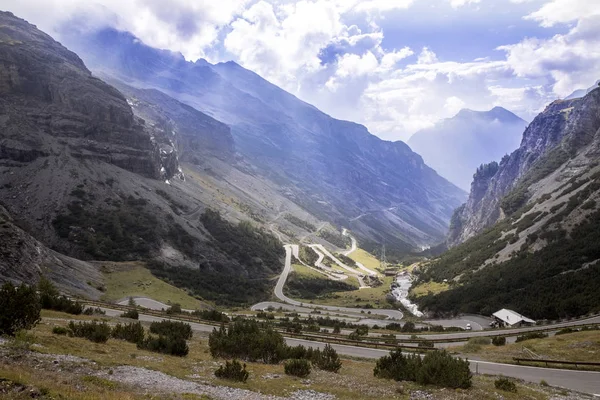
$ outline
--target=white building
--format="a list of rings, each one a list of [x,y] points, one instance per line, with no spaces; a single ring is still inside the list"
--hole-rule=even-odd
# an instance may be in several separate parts
[[[528,318],[514,311],[507,309],[503,309],[493,314],[496,323],[501,327],[519,327],[524,326],[535,325],[536,321]]]

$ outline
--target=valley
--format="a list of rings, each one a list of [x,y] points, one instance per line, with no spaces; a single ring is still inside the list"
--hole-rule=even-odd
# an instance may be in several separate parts
[[[501,106],[477,112],[464,108],[433,124],[424,119],[409,142],[382,139],[360,124],[335,118],[236,62],[191,61],[180,53],[151,46],[133,33],[103,24],[82,31],[78,24],[60,31],[60,42],[12,12],[0,11],[0,355],[0,398],[83,399],[191,399],[234,398],[322,400],[376,398],[421,399],[585,399],[600,395],[598,356],[600,310],[600,89],[596,86],[551,103],[529,123]],[[439,60],[420,56],[420,69]],[[464,105],[453,96],[445,105]],[[360,102],[354,107],[368,109],[374,105]],[[323,74],[330,66],[318,59]]]

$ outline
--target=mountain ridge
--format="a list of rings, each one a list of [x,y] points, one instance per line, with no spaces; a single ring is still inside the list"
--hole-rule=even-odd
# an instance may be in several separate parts
[[[200,67],[168,52],[151,49],[125,32],[102,32],[92,36],[72,38],[72,46],[76,47],[97,73],[109,75],[133,86],[157,89],[229,125],[236,143],[236,151],[257,168],[257,172],[284,187],[288,198],[318,217],[352,229],[367,242],[394,242],[408,249],[438,242],[444,237],[453,208],[464,198],[464,192],[447,182],[424,164],[421,157],[412,152],[408,146],[384,141],[370,134],[364,126],[346,121],[336,120],[235,63],[210,64],[202,61]],[[364,209],[378,211],[363,218],[355,219]]]

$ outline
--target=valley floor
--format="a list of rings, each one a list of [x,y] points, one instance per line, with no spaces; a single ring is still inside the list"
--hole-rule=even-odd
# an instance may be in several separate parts
[[[19,341],[5,341],[0,347],[0,399],[23,399],[28,398],[51,399],[60,398],[77,400],[118,399],[296,399],[304,400],[349,399],[517,399],[585,399],[591,397],[577,393],[528,383],[517,382],[517,393],[502,392],[494,387],[494,377],[475,376],[473,389],[465,390],[452,390],[418,386],[412,383],[400,383],[373,378],[374,361],[345,358],[339,374],[315,370],[305,380],[284,375],[282,365],[269,365],[249,362],[250,379],[244,384],[215,379],[214,372],[223,361],[212,359],[208,350],[207,339],[199,332],[194,333],[195,337],[189,342],[190,352],[186,358],[175,357],[138,350],[134,344],[112,339],[104,344],[95,344],[84,339],[53,335],[51,331],[54,326],[63,326],[71,319],[87,319],[91,317],[74,317],[67,314],[43,311],[43,321],[32,331],[29,339],[23,338]],[[101,317],[111,323],[117,322],[119,318]]]

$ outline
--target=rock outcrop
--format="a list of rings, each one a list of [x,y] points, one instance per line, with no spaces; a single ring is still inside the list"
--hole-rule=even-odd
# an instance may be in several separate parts
[[[598,129],[600,125],[600,89],[595,89],[584,97],[570,100],[558,100],[549,105],[525,130],[520,147],[508,156],[504,157],[493,174],[476,174],[472,183],[469,198],[464,206],[457,209],[453,219],[453,225],[448,240],[450,247],[463,242],[523,206],[531,199],[537,198],[536,194],[545,191],[538,183],[544,178],[562,169],[563,174],[557,174],[557,179],[568,180],[597,161],[593,155],[597,153]]]

